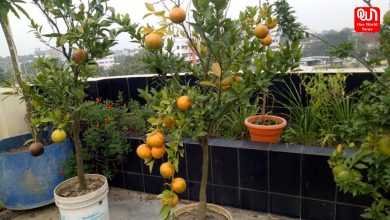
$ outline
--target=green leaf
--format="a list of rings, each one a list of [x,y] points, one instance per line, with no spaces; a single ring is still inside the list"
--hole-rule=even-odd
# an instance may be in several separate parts
[[[151,125],[158,125],[160,121],[159,119],[152,117],[147,120]]]
[[[153,13],[148,13],[144,15],[143,18],[144,19],[150,16],[151,15],[153,15]]]
[[[164,219],[168,217],[169,214],[171,209],[171,205],[170,204],[163,206],[160,210],[160,214],[159,212],[160,217]]]
[[[217,88],[217,87],[213,82],[209,81],[201,81],[199,84],[201,85],[214,87]]]
[[[66,43],[67,39],[67,35],[62,35],[59,39],[57,45],[57,47],[62,46]]]
[[[152,12],[156,11],[155,10],[153,4],[145,2],[145,5],[148,10]]]
[[[365,164],[361,163],[357,163],[356,165],[355,163],[355,167],[358,169],[367,169],[368,168]]]

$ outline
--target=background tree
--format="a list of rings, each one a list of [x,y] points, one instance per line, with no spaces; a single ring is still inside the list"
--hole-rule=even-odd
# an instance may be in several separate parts
[[[18,85],[17,91],[21,94],[25,102],[27,111],[26,120],[27,123],[30,124],[29,117],[30,119],[32,108],[31,101],[26,95],[28,89],[28,85],[24,82],[21,76],[20,64],[19,62],[17,50],[14,40],[8,16],[9,12],[11,12],[18,18],[20,17],[17,11],[19,11],[28,17],[28,15],[24,9],[20,6],[25,2],[22,0],[2,0],[0,3],[0,23],[9,49],[14,75],[15,80]],[[29,126],[34,138],[37,139],[37,131],[33,127]],[[7,83],[6,86],[15,88],[12,83]]]

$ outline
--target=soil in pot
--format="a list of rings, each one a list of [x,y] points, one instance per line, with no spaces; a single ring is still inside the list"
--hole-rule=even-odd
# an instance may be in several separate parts
[[[252,124],[257,125],[275,125],[282,124],[274,120],[266,119],[262,120],[264,119],[257,119],[253,121]]]
[[[82,190],[78,182],[75,184],[70,184],[58,192],[58,195],[62,197],[76,197],[84,195],[92,192],[98,189],[103,186],[104,182],[99,179],[86,179],[87,188],[86,190]]]
[[[209,210],[208,208],[205,219],[208,220],[227,220],[227,218],[223,215],[212,210]],[[179,215],[181,216],[176,216],[175,220],[197,220],[197,215],[196,211],[187,211],[189,212],[185,212],[181,214]]]

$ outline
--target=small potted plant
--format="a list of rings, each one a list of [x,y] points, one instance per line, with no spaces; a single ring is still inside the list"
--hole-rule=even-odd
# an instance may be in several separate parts
[[[62,78],[51,79],[61,85],[66,82],[70,82],[69,86],[65,88],[66,95],[56,102],[67,102],[66,106],[63,106],[62,111],[67,112],[59,118],[67,118],[65,126],[69,127],[70,135],[74,141],[75,149],[77,173],[77,177],[70,178],[57,186],[54,190],[55,203],[59,207],[62,218],[71,219],[80,219],[87,217],[101,218],[106,219],[109,217],[107,196],[108,190],[108,185],[106,177],[98,174],[85,174],[82,153],[82,144],[80,136],[81,131],[80,127],[87,106],[95,103],[86,100],[86,82],[98,69],[95,59],[104,57],[112,53],[108,49],[116,44],[116,36],[120,33],[113,29],[109,29],[112,23],[111,19],[116,16],[112,8],[107,6],[107,1],[89,1],[86,3],[80,2],[74,5],[73,1],[67,1],[33,0],[33,4],[40,10],[47,19],[50,28],[46,29],[31,19],[31,25],[37,38],[54,49],[61,52],[66,60],[64,63],[59,63],[56,71],[65,73],[66,77]],[[51,30],[51,33],[42,33],[47,30]],[[54,46],[49,43],[55,42]]]
[[[281,41],[293,41],[291,48],[269,50],[254,60],[256,76],[256,84],[259,85],[259,92],[263,94],[262,99],[262,114],[260,115],[251,116],[245,119],[244,123],[248,128],[251,140],[255,142],[279,143],[282,132],[287,123],[284,118],[273,115],[269,115],[266,110],[267,106],[267,98],[269,94],[269,88],[273,83],[273,81],[278,80],[288,72],[294,70],[299,67],[298,62],[301,56],[300,53],[300,48],[297,44],[298,40],[304,36],[304,31],[300,24],[296,22],[296,18],[290,14],[291,8],[285,1],[278,1],[274,3],[275,9],[275,18],[267,19],[262,22],[264,23],[257,23],[254,29],[254,35],[260,40],[263,45],[271,45],[272,39],[269,32],[274,32],[274,36],[280,37]],[[290,23],[292,26],[285,25]],[[282,13],[287,11],[289,13]]]
[[[265,21],[273,23],[270,27],[274,28],[276,24],[272,16],[273,12],[272,6],[267,4],[262,7],[248,7],[246,11],[241,12],[239,21],[225,17],[228,1],[195,0],[191,2],[193,8],[191,15],[192,21],[185,24],[187,12],[179,6],[180,1],[176,1],[172,8],[167,6],[168,1],[161,1],[160,7],[164,10],[155,9],[159,4],[145,3],[149,13],[144,16],[154,15],[160,19],[157,27],[148,26],[137,29],[125,20],[127,16],[117,19],[117,23],[133,37],[134,41],[138,42],[148,50],[143,60],[150,71],[158,74],[161,81],[162,88],[158,90],[152,88],[140,91],[142,97],[147,101],[147,105],[155,111],[155,115],[147,120],[152,125],[144,141],[136,150],[137,154],[152,171],[155,160],[165,157],[164,162],[159,168],[160,173],[165,179],[169,179],[166,189],[158,197],[162,200],[161,218],[168,219],[174,217],[178,219],[205,219],[207,213],[207,218],[232,219],[230,213],[222,207],[207,203],[206,189],[208,180],[209,164],[209,138],[216,127],[233,106],[243,102],[249,103],[251,99],[263,86],[266,80],[272,81],[272,77],[261,77],[262,73],[273,76],[276,71],[284,72],[296,65],[299,59],[299,37],[281,43],[278,47],[279,51],[274,51],[269,47],[273,39],[268,34],[268,29],[262,33],[264,39],[260,40],[254,36],[253,28],[260,21]],[[201,147],[203,160],[201,169],[202,175],[199,196],[199,203],[184,206],[177,209],[175,214],[174,208],[180,201],[178,195],[186,190],[186,180],[178,175],[179,167],[179,158],[184,155],[183,137],[189,137],[196,141]],[[195,60],[192,64],[185,63],[183,57],[174,56],[173,39],[174,33],[179,33],[188,40],[189,47],[199,62]],[[274,6],[286,17],[291,17],[291,11],[287,3],[283,0],[277,2],[283,4],[283,10],[279,4]],[[190,72],[195,81],[191,84],[182,82],[179,72]],[[281,25],[285,28],[295,27],[299,36],[300,26],[293,21],[287,20]],[[253,63],[257,66],[255,70],[251,67]],[[165,41],[167,45],[162,49]]]

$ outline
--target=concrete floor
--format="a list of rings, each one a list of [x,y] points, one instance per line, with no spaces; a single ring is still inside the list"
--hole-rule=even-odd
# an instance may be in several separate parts
[[[110,218],[112,220],[126,220],[130,219],[141,220],[160,220],[158,214],[161,207],[161,202],[156,197],[156,195],[149,194],[126,190],[111,187],[108,195]],[[7,219],[18,220],[60,220],[59,211],[55,204],[52,204],[47,206],[32,210],[24,211],[15,211],[7,210],[0,213],[0,220],[9,220]],[[235,220],[287,220],[287,218],[271,216],[261,213],[227,207],[226,207],[231,213]],[[192,203],[188,201],[182,201],[180,205]]]

